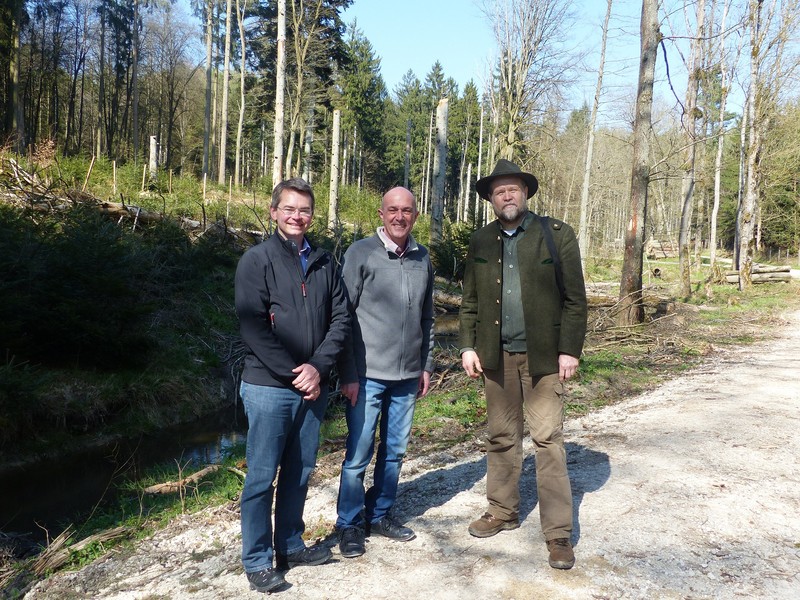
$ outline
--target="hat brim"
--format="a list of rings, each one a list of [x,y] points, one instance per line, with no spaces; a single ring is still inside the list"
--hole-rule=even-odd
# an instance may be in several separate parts
[[[509,173],[490,175],[480,179],[476,183],[476,190],[480,196],[485,200],[490,201],[491,185],[494,180],[500,177],[515,177],[521,179],[527,187],[527,199],[531,198],[538,189],[538,180],[532,174],[524,172],[518,172],[516,173]]]

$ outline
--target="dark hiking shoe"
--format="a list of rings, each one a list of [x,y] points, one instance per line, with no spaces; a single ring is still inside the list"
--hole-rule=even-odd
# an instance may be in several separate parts
[[[398,541],[410,541],[416,537],[415,532],[410,528],[397,524],[391,517],[387,516],[368,525],[368,533],[380,535]]]
[[[264,593],[269,593],[276,590],[285,584],[285,580],[283,574],[278,570],[270,568],[266,568],[252,573],[246,573],[246,576],[251,588],[249,589]]]
[[[472,522],[467,530],[472,536],[482,538],[490,537],[495,535],[501,531],[515,529],[519,527],[519,522],[518,518],[506,520],[500,519],[487,512],[477,520]]]
[[[332,558],[332,553],[329,548],[321,544],[317,544],[287,555],[280,553],[276,553],[276,568],[281,571],[286,571],[295,566],[314,566],[322,564],[326,562]]]
[[[575,563],[575,556],[570,542],[568,538],[558,538],[546,542],[549,553],[549,564],[552,568],[559,569],[569,569],[573,567]]]
[[[339,544],[340,554],[346,558],[353,558],[365,554],[365,532],[361,527],[344,527],[340,532],[340,539]]]

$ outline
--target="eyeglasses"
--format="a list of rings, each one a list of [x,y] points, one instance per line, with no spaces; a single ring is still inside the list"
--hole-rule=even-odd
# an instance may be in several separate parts
[[[287,207],[283,206],[279,206],[278,208],[286,217],[290,217],[298,215],[304,218],[310,218],[313,213],[312,209],[308,208]]]

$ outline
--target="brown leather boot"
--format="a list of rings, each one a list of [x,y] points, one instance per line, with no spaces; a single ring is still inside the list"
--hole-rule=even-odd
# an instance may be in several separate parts
[[[569,569],[573,567],[575,563],[575,557],[569,538],[558,538],[546,542],[549,553],[549,564],[552,568],[561,569]]]
[[[508,520],[503,520],[496,517],[487,511],[486,513],[477,520],[471,523],[468,530],[472,536],[482,538],[494,536],[501,531],[506,530],[512,530],[519,527],[519,521],[517,518]]]

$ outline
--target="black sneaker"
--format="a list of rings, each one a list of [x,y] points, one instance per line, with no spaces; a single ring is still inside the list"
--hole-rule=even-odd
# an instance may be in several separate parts
[[[412,529],[398,524],[391,517],[387,516],[378,521],[374,522],[369,525],[369,534],[377,534],[398,541],[409,541],[417,537]]]
[[[355,526],[350,527],[346,527],[340,530],[340,539],[339,544],[340,554],[346,558],[353,558],[365,554],[365,534],[363,529]]]
[[[260,592],[267,593],[274,591],[285,584],[285,580],[283,574],[278,570],[270,568],[266,568],[256,572],[246,573],[247,579],[250,585],[250,589]]]
[[[323,564],[332,558],[332,553],[329,548],[321,544],[316,544],[293,553],[287,555],[277,552],[275,553],[276,561],[276,568],[281,571],[286,571],[295,566],[313,566]]]

